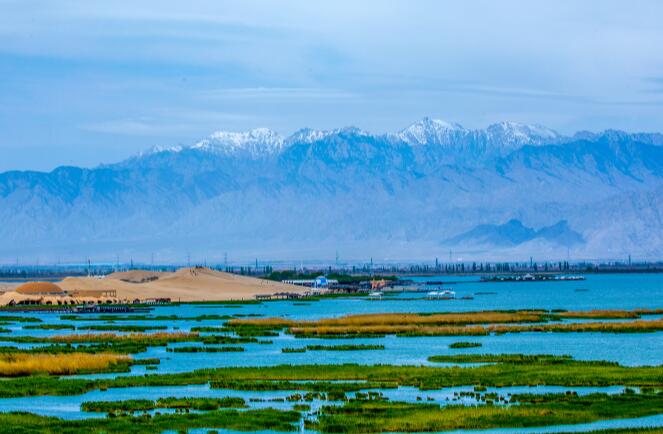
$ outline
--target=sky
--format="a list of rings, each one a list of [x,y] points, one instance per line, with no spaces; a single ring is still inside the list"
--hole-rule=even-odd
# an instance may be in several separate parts
[[[399,130],[425,116],[456,122],[475,129],[503,120],[544,125],[567,134],[580,130],[663,131],[663,2],[657,1],[426,1],[194,1],[0,0],[0,170],[50,170],[59,165],[91,166],[118,161],[150,147],[192,143],[216,130],[240,131],[264,126],[286,135],[304,127],[328,129],[352,125],[377,133]]]

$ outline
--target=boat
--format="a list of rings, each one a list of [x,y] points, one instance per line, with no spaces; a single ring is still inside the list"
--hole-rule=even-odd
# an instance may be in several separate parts
[[[456,294],[454,291],[450,290],[444,290],[442,291],[431,291],[427,293],[427,298],[430,299],[454,299]]]
[[[383,293],[379,291],[374,291],[376,292],[370,292],[368,295],[373,298],[378,298],[382,297]]]

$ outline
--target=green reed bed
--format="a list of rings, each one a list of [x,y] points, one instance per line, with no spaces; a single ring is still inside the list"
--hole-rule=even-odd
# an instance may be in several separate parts
[[[187,409],[205,411],[210,411],[222,408],[248,408],[244,399],[237,397],[213,398],[187,398],[167,397],[165,398],[160,398],[156,401],[143,399],[116,401],[90,401],[82,403],[81,409],[86,412],[102,412],[106,413],[125,412],[147,411],[161,408],[166,409]]]
[[[102,321],[106,322],[147,321],[197,321],[220,320],[228,320],[234,318],[232,315],[219,315],[215,314],[209,315],[189,316],[189,317],[174,315],[158,315],[154,316],[146,315],[114,315],[110,314],[90,316],[84,315],[70,315],[69,314],[60,316],[60,320],[80,321]]]
[[[248,326],[246,327],[236,327],[214,326],[197,326],[190,328],[192,332],[222,333],[233,333],[241,337],[262,337],[266,336],[268,337],[279,336],[279,332],[270,328]]]
[[[167,329],[167,326],[160,325],[158,326],[129,325],[88,325],[84,326],[75,327],[79,330],[106,331],[131,332],[142,332],[158,330],[163,330]]]
[[[624,394],[618,395],[592,394],[581,397],[561,395],[558,400],[554,399],[535,404],[524,402],[514,406],[495,406],[491,405],[471,406],[463,406],[455,405],[443,407],[433,404],[413,404],[398,402],[370,401],[352,401],[340,406],[323,406],[317,423],[310,423],[309,427],[325,432],[425,432],[468,429],[511,428],[585,423],[609,419],[643,417],[663,412],[663,395],[655,394]]]
[[[65,420],[53,417],[40,416],[28,413],[0,413],[0,433],[24,434],[38,432],[64,434],[77,434],[83,432],[95,432],[145,434],[155,434],[167,431],[185,432],[190,429],[224,429],[251,432],[264,430],[283,431],[292,431],[297,430],[295,424],[300,420],[301,414],[295,411],[280,411],[272,409],[250,410],[241,410],[225,409],[200,413],[182,414],[184,413],[169,414],[114,417],[110,418],[94,418],[82,420]]]
[[[592,386],[663,387],[663,366],[626,367],[610,362],[577,361],[567,357],[545,356],[497,355],[479,359],[463,359],[471,363],[481,360],[488,364],[464,366],[408,366],[341,364],[337,365],[283,365],[264,367],[234,367],[198,370],[184,373],[173,374],[117,377],[112,379],[62,379],[46,377],[32,377],[9,380],[0,382],[0,397],[11,397],[45,395],[70,395],[114,387],[170,386],[212,383],[216,387],[246,390],[281,390],[284,386],[296,390],[308,390],[301,387],[318,387],[320,382],[345,381],[375,383],[384,383],[394,386],[413,386],[422,390],[474,385],[497,387],[539,385],[576,386]],[[299,381],[311,383],[303,386]],[[459,359],[450,359],[457,363]],[[365,384],[363,388],[372,388]]]
[[[0,346],[0,353],[16,352],[37,353],[48,353],[52,354],[63,353],[88,353],[92,354],[99,353],[135,354],[147,351],[147,346],[136,344],[123,342],[121,343],[111,343],[79,344],[75,345],[69,344],[54,344],[43,346],[35,346],[31,348],[20,348],[13,346]]]
[[[199,346],[188,346],[184,347],[173,347],[167,348],[167,352],[184,353],[210,353],[233,352],[243,352],[246,350],[242,347],[233,347],[229,346],[221,347]]]
[[[658,314],[662,310],[602,310],[569,312],[565,311],[550,311],[539,309],[529,310],[506,310],[451,313],[384,313],[351,315],[335,318],[326,318],[310,321],[299,321],[283,318],[231,319],[225,325],[226,329],[235,330],[253,328],[274,334],[283,331],[296,337],[305,338],[331,338],[340,336],[349,338],[374,337],[393,335],[404,337],[415,336],[481,336],[513,332],[585,332],[624,333],[654,332],[663,330],[663,320],[645,320],[639,319],[644,315]],[[573,323],[563,323],[564,319],[631,319],[632,321],[618,322],[612,321]]]
[[[67,329],[72,330],[76,328],[74,325],[68,324],[33,324],[29,325],[25,325],[21,327],[26,330],[32,329],[41,330],[65,330]]]
[[[309,345],[304,347],[298,348],[282,348],[282,353],[299,353],[307,351],[353,351],[376,350],[383,350],[385,349],[384,345],[356,345],[347,344],[343,345]]]
[[[355,381],[351,382],[323,381],[299,381],[277,380],[258,380],[244,379],[242,380],[230,379],[209,382],[211,387],[217,389],[245,390],[254,391],[294,391],[323,392],[327,394],[327,399],[332,400],[345,400],[345,394],[349,392],[354,392],[367,389],[391,389],[399,387],[396,382],[376,381]]]
[[[474,348],[481,347],[482,345],[481,343],[475,342],[455,342],[451,344],[450,343],[449,348],[455,349]]]
[[[37,337],[31,336],[4,336],[0,337],[0,341],[20,343],[72,344],[94,344],[103,345],[128,344],[145,347],[156,346],[165,346],[169,343],[182,342],[201,342],[205,344],[228,344],[251,343],[263,343],[268,341],[258,341],[258,339],[250,337],[239,337],[216,335],[202,335],[192,332],[168,332],[158,331],[153,333],[134,332],[122,335],[110,333],[74,334],[54,336]]]
[[[39,323],[43,321],[39,318],[33,317],[21,316],[15,315],[0,315],[0,322],[7,323],[15,323],[19,322],[26,323]]]

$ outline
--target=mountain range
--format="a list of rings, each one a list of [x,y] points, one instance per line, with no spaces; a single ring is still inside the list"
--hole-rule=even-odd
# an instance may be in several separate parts
[[[14,262],[17,256],[27,261],[115,260],[116,255],[137,260],[182,261],[188,256],[220,261],[226,254],[232,259],[332,259],[337,253],[344,259],[416,259],[452,256],[456,259],[514,260],[528,258],[622,258],[628,255],[650,259],[663,257],[663,135],[656,133],[629,133],[621,131],[580,132],[568,137],[545,127],[504,122],[481,129],[467,129],[455,123],[425,118],[396,133],[374,134],[352,127],[326,131],[304,129],[286,137],[264,128],[245,132],[217,132],[188,146],[157,147],[116,163],[90,168],[60,167],[50,172],[14,171],[0,173],[0,262]]]

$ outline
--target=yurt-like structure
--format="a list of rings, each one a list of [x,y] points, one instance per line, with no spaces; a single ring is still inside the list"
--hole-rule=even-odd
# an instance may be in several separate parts
[[[57,285],[53,283],[49,282],[44,282],[36,281],[34,282],[28,282],[21,285],[15,288],[15,292],[25,295],[29,295],[54,296],[65,296],[66,294],[64,290]]]

